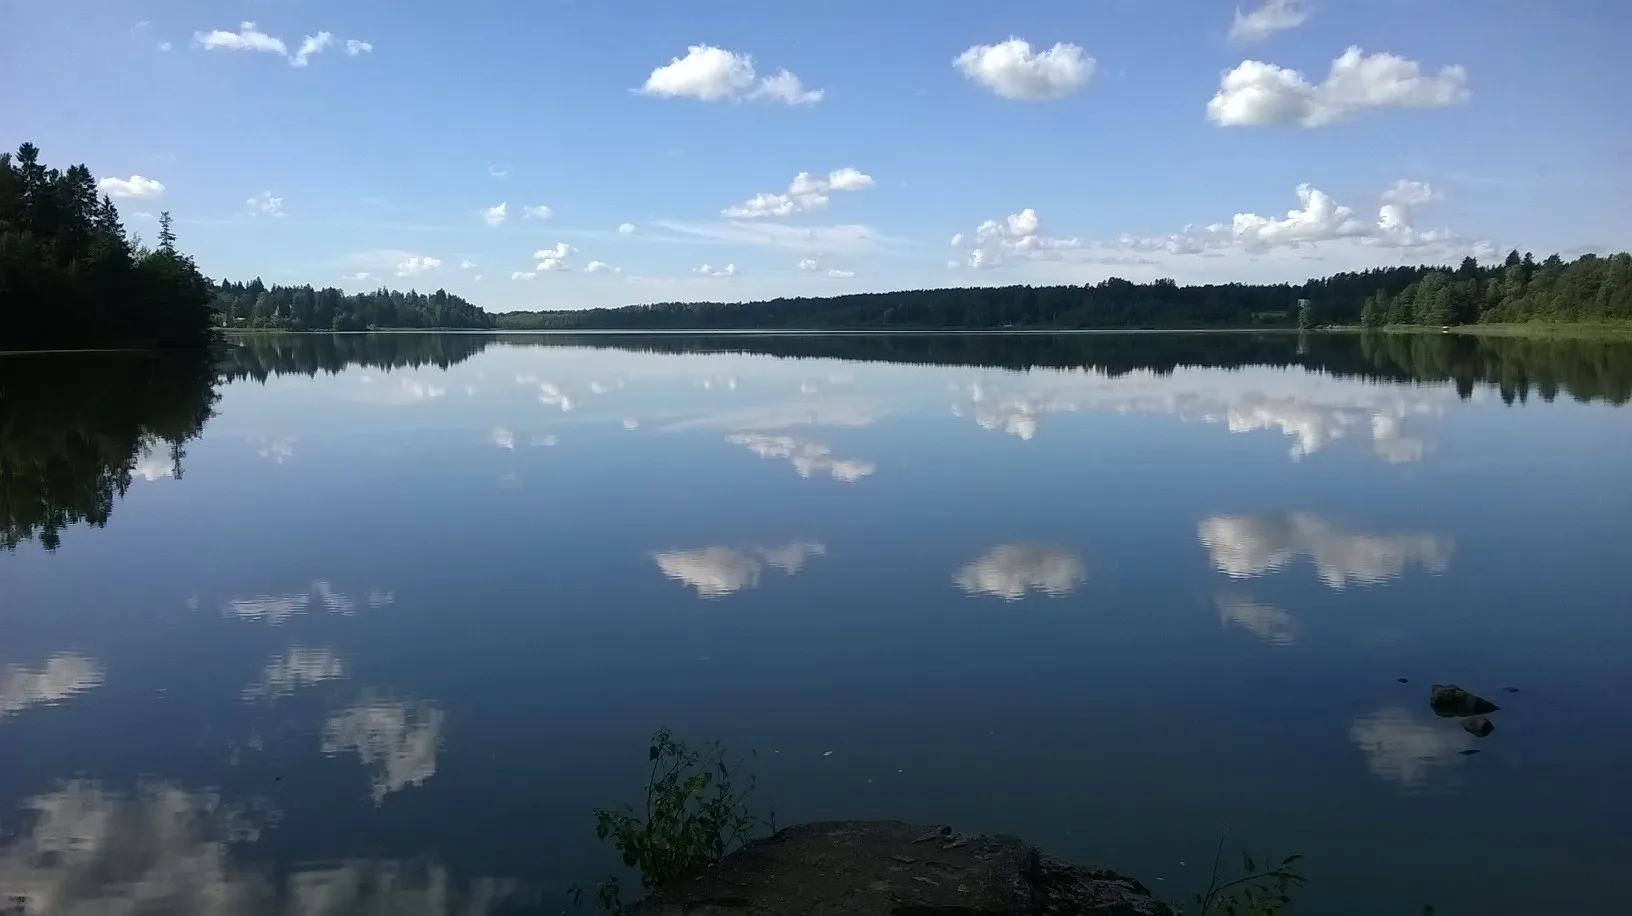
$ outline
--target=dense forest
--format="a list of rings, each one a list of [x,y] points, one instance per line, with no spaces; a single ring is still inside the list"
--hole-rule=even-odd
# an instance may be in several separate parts
[[[1514,251],[1503,265],[1485,267],[1468,257],[1460,267],[1395,267],[1342,273],[1297,284],[1182,286],[1168,279],[1142,284],[1114,278],[1086,286],[961,288],[858,294],[821,298],[788,298],[735,304],[678,302],[576,311],[511,312],[496,316],[499,328],[517,330],[843,329],[858,330],[1144,328],[1257,328],[1416,324],[1437,326],[1486,322],[1563,322],[1632,320],[1632,255],[1586,256],[1566,264],[1556,254],[1539,263]]]
[[[212,308],[219,314],[220,323],[227,327],[291,330],[441,329],[488,329],[494,327],[494,317],[458,296],[439,289],[433,293],[403,292],[385,289],[350,295],[335,287],[316,289],[308,285],[266,287],[259,278],[247,283],[222,282],[213,288]]]
[[[1621,253],[1606,257],[1588,254],[1568,263],[1555,254],[1538,263],[1532,255],[1512,251],[1500,266],[1482,266],[1469,256],[1455,270],[1439,269],[1429,271],[1400,291],[1377,290],[1363,305],[1359,322],[1368,327],[1396,325],[1452,326],[1482,323],[1543,322],[1595,322],[1632,320],[1632,254]]]
[[[40,347],[85,347],[142,344],[169,347],[207,346],[213,334],[209,283],[188,255],[179,252],[169,213],[160,214],[155,248],[126,233],[116,206],[106,194],[98,196],[98,182],[83,164],[62,171],[43,165],[37,147],[24,142],[15,155],[0,152],[0,350]]]

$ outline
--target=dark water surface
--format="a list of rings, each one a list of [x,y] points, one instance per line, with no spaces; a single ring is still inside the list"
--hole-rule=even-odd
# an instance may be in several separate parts
[[[613,855],[594,841],[591,807],[636,796],[653,728],[757,751],[762,799],[782,821],[889,816],[1021,835],[1063,856],[1128,871],[1175,900],[1204,885],[1214,847],[1307,856],[1301,913],[1506,914],[1622,911],[1632,838],[1632,549],[1632,345],[1600,342],[1227,335],[548,337],[402,335],[251,337],[212,365],[132,355],[0,357],[0,898],[28,913],[462,913],[562,909],[562,888],[610,872]],[[1454,680],[1503,705],[1484,739],[1429,711],[1427,689]]]

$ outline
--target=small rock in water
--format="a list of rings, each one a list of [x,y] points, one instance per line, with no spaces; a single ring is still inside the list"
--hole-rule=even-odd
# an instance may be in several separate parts
[[[1408,679],[1404,677],[1399,677],[1401,678],[1397,678],[1397,682],[1403,684],[1409,683]]]
[[[1496,711],[1499,707],[1487,700],[1456,685],[1434,684],[1430,692],[1430,705],[1434,712],[1441,717],[1463,717],[1487,714]]]
[[[1503,692],[1512,694],[1519,692],[1519,688],[1511,686],[1506,686],[1502,688]]]
[[[1461,756],[1470,756],[1480,753],[1480,749],[1466,749],[1458,752]]]
[[[1462,724],[1465,730],[1477,737],[1481,738],[1487,736],[1494,730],[1494,726],[1485,715],[1476,715],[1463,720]]]

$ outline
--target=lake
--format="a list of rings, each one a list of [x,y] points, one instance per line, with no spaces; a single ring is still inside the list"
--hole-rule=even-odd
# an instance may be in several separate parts
[[[1627,899],[1620,871],[1632,850],[1631,697],[1632,344],[1600,341],[1252,334],[555,336],[376,334],[242,337],[216,362],[127,354],[0,356],[0,894],[29,913],[560,913],[565,888],[615,871],[615,854],[594,839],[592,807],[639,797],[654,729],[744,752],[778,821],[890,817],[1021,836],[1060,856],[1125,871],[1175,902],[1205,886],[1214,851],[1305,855],[1301,914],[1614,912]],[[1429,711],[1430,684],[1454,681],[1501,704],[1484,739]]]

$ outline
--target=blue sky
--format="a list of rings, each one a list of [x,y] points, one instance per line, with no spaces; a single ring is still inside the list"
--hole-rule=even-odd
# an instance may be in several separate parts
[[[491,310],[580,307],[678,299],[733,300],[933,286],[1084,283],[1114,276],[1187,282],[1289,280],[1378,264],[1446,260],[1514,247],[1540,252],[1631,249],[1632,127],[1625,118],[1632,5],[1604,0],[1446,2],[1442,0],[1165,0],[1039,0],[1035,2],[534,2],[82,0],[7,5],[12,28],[0,37],[0,142],[35,141],[53,165],[83,161],[116,192],[130,228],[152,237],[151,213],[171,209],[184,245],[211,276],[348,287],[445,287]]]

